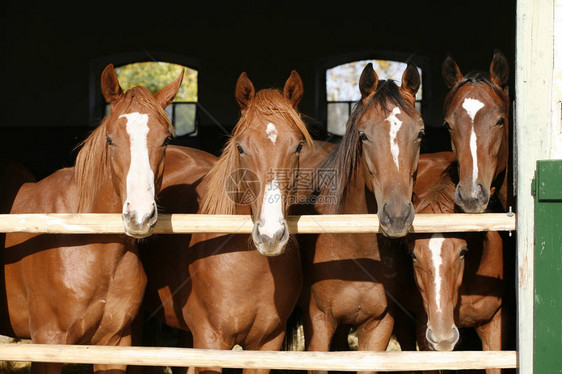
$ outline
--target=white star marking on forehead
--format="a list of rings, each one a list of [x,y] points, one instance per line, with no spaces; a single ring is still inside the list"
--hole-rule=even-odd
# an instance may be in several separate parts
[[[266,134],[273,144],[275,145],[278,134],[278,132],[275,125],[272,123],[268,123],[266,130]]]

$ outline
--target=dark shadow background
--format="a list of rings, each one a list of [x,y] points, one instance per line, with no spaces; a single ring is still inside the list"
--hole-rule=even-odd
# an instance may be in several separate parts
[[[110,61],[117,65],[135,59],[175,59],[199,70],[199,102],[204,109],[198,111],[199,136],[175,139],[175,143],[187,145],[217,153],[227,138],[215,122],[230,130],[238,118],[238,107],[234,98],[235,83],[241,72],[246,70],[257,89],[268,87],[282,87],[292,69],[296,69],[304,80],[305,94],[299,109],[308,117],[314,136],[319,139],[325,138],[324,73],[323,68],[358,58],[394,56],[412,56],[413,61],[425,63],[424,78],[424,116],[428,130],[422,152],[432,152],[450,148],[448,135],[439,127],[442,123],[442,105],[446,90],[440,72],[441,62],[448,52],[452,53],[464,73],[473,68],[488,70],[495,47],[501,49],[512,63],[511,83],[513,79],[515,47],[515,1],[477,0],[468,3],[449,1],[363,1],[329,2],[233,0],[228,2],[196,1],[153,3],[147,7],[140,3],[94,2],[74,3],[64,6],[50,2],[9,0],[3,2],[0,19],[0,79],[2,83],[2,109],[0,119],[0,156],[12,158],[26,165],[40,179],[62,166],[72,166],[76,153],[72,150],[99,122],[101,115],[101,97],[99,93],[99,78],[102,70]]]

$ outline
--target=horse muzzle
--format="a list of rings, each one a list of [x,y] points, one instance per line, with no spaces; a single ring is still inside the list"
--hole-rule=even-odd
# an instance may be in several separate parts
[[[452,351],[459,340],[460,336],[459,331],[457,327],[453,325],[453,327],[444,331],[438,333],[433,331],[429,326],[426,331],[426,338],[428,342],[431,349],[437,351]]]
[[[130,204],[127,202],[124,207],[122,216],[126,234],[137,239],[144,238],[151,235],[157,220],[158,215],[155,203],[152,203],[151,210],[150,208],[144,211],[131,209]]]
[[[383,234],[388,237],[393,238],[400,238],[407,235],[412,225],[415,215],[413,205],[411,200],[396,204],[384,203],[382,208],[379,212],[380,227]]]
[[[486,188],[482,182],[478,181],[470,186],[470,191],[468,194],[464,184],[458,183],[455,193],[455,203],[466,213],[483,213],[487,208],[490,196],[489,188]]]
[[[283,220],[279,229],[272,233],[263,233],[259,228],[263,225],[259,222],[255,222],[252,234],[252,239],[259,253],[265,256],[271,257],[278,256],[284,253],[289,239],[289,229],[286,220]]]

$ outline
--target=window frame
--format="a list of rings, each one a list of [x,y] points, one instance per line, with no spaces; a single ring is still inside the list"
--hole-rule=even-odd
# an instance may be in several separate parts
[[[317,62],[316,66],[315,99],[315,117],[322,125],[322,130],[325,137],[332,136],[340,137],[340,135],[328,133],[327,114],[328,109],[326,78],[326,71],[337,66],[355,61],[368,60],[389,60],[401,62],[413,61],[422,71],[422,90],[421,113],[424,118],[431,118],[431,109],[428,104],[432,102],[431,91],[431,77],[430,62],[429,58],[413,53],[390,51],[381,51],[369,50],[367,51],[352,52],[328,57]]]
[[[196,108],[195,121],[195,128],[193,132],[181,136],[196,136],[198,133],[198,113],[197,104],[199,100],[200,72],[200,65],[197,60],[189,57],[177,54],[165,52],[147,51],[131,51],[110,55],[90,60],[90,70],[89,75],[90,79],[89,86],[89,118],[90,126],[94,127],[98,125],[105,115],[105,107],[106,103],[101,91],[100,78],[103,71],[108,64],[112,64],[116,67],[134,63],[145,62],[163,62],[181,65],[192,69],[197,70],[198,101],[194,102]]]

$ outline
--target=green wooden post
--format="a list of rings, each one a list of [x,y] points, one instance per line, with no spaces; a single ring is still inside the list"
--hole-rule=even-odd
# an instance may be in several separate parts
[[[536,174],[533,184],[533,190],[535,197],[535,249],[534,294],[534,374],[551,373],[562,373],[562,160],[538,160]]]

